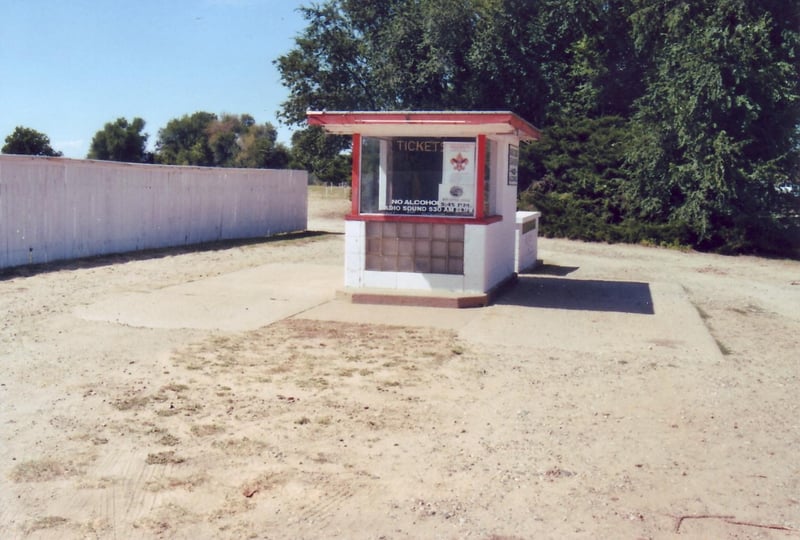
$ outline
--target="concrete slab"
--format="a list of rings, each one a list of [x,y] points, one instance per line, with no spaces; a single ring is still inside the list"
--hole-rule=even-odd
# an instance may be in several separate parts
[[[109,296],[93,304],[76,309],[75,314],[84,319],[143,327],[172,329],[179,328],[231,331],[252,330],[289,317],[357,323],[431,327],[456,331],[465,340],[527,349],[554,348],[614,355],[633,351],[719,359],[719,348],[681,286],[677,284],[592,280],[575,277],[522,276],[489,306],[467,309],[397,305],[355,304],[336,294],[341,287],[341,268],[337,266],[294,263],[276,263],[151,291],[127,292]]]
[[[129,292],[108,296],[97,302],[74,310],[77,316],[86,320],[104,321],[133,326],[165,329],[188,328],[211,330],[242,331],[255,329],[304,311],[334,298],[336,287],[341,285],[341,270],[338,266],[306,264],[270,264],[152,291]]]
[[[654,352],[711,359],[721,359],[718,346],[680,285],[671,283],[651,283],[603,282],[572,279],[551,284],[537,295],[523,282],[491,306],[481,310],[481,317],[474,320],[460,330],[461,337],[473,341],[523,347],[527,349],[550,348],[588,352],[602,351],[609,355],[631,351]],[[617,290],[619,296],[610,295],[610,290]],[[576,291],[582,293],[580,297],[573,295]],[[637,290],[642,296],[636,297]]]
[[[488,307],[467,309],[353,304],[343,299],[321,304],[295,317],[308,319],[439,328],[457,331],[462,339],[479,343],[514,346],[521,349],[554,348],[587,352],[601,351],[610,355],[634,351],[696,357],[718,360],[720,356],[719,348],[683,289],[678,284],[587,280],[572,278],[537,278],[522,278]]]

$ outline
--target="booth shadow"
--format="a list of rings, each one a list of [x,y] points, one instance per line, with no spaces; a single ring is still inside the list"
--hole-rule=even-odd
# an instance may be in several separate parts
[[[520,274],[529,275],[547,275],[564,277],[580,269],[580,267],[549,264],[543,263],[539,260],[537,265],[534,268],[520,272]]]
[[[154,248],[128,252],[99,255],[75,259],[71,259],[17,266],[6,268],[0,268],[0,282],[20,277],[30,277],[40,274],[65,270],[89,269],[131,262],[165,258],[183,254],[218,251],[239,247],[243,247],[261,244],[308,239],[331,235],[339,235],[343,233],[307,230],[302,231],[278,234],[266,237],[224,240],[178,246],[159,248]]]
[[[520,275],[515,283],[503,291],[494,302],[497,305],[508,305],[525,307],[624,313],[650,315],[655,314],[649,283],[573,279],[535,275]]]

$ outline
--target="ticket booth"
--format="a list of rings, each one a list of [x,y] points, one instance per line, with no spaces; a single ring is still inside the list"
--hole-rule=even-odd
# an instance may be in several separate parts
[[[515,277],[517,169],[520,143],[539,139],[539,130],[512,112],[341,112],[309,111],[308,125],[322,126],[328,133],[352,135],[352,192],[351,211],[346,219],[345,286],[354,301],[391,303],[469,306],[487,304],[495,290]]]

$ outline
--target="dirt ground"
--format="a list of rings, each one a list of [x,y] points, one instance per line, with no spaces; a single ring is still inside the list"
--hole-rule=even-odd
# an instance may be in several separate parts
[[[199,250],[177,249],[6,271],[0,282],[0,538],[237,538],[469,538],[501,540],[551,538],[800,538],[800,262],[720,256],[642,247],[540,239],[541,266],[488,308],[461,310],[350,305],[334,296],[343,271],[343,200],[335,190],[314,190],[309,201],[309,229],[326,234],[291,235],[277,240],[230,243]],[[268,319],[317,277],[331,281],[314,284],[324,294],[293,315]],[[296,293],[287,280],[270,289],[235,288],[236,282],[268,286],[271,271],[296,269]],[[173,313],[164,298],[180,298],[182,309]]]

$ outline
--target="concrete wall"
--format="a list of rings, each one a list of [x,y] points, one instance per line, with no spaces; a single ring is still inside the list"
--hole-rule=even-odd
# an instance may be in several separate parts
[[[0,155],[0,268],[105,254],[200,243],[229,239],[252,238],[307,229],[307,173],[303,171],[248,169],[228,169],[127,164],[97,161],[22,156]]]

